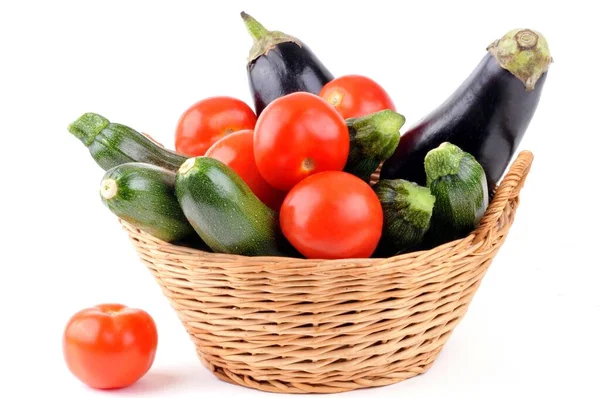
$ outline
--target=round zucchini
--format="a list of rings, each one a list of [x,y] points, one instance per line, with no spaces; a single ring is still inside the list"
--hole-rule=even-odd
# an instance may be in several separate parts
[[[484,169],[473,156],[455,145],[445,142],[438,147],[429,151],[425,158],[425,167],[427,186],[435,197],[435,204],[431,220],[430,237],[432,244],[437,245],[464,237],[474,230],[483,216],[488,206],[488,186]]]
[[[344,171],[355,175],[369,183],[370,177],[383,160],[387,160],[394,152],[400,141],[401,137],[400,129],[405,124],[405,117],[398,113],[388,109],[376,112],[357,118],[349,118],[345,120],[350,136],[350,150],[347,162],[345,166]]]
[[[373,186],[382,206],[384,217],[384,227],[381,241],[377,251],[378,256],[389,256],[411,251],[421,243],[429,228],[435,201],[435,197],[431,193],[429,189],[408,181],[400,179],[394,180],[382,180]]]

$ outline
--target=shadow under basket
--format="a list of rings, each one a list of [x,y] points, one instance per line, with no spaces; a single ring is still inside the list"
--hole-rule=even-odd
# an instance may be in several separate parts
[[[192,339],[202,363],[221,380],[264,391],[286,393],[333,393],[369,387],[389,385],[426,372],[435,360],[454,329],[463,317],[491,262],[502,245],[513,222],[519,202],[519,194],[531,166],[533,154],[522,150],[499,186],[479,226],[470,236],[427,250],[386,258],[333,260],[314,260],[274,257],[252,257],[211,253],[166,243],[121,221],[141,259],[150,270]]]

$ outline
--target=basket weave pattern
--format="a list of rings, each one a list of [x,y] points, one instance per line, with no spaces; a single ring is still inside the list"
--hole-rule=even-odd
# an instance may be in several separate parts
[[[499,186],[478,228],[466,238],[447,243],[432,250],[415,252],[384,259],[317,260],[271,257],[250,257],[210,253],[165,243],[121,221],[139,255],[153,274],[190,336],[204,365],[220,379],[264,391],[291,393],[332,393],[395,383],[423,373],[429,369],[452,332],[464,315],[491,262],[504,241],[515,216],[521,190],[533,160],[532,152],[522,151]]]

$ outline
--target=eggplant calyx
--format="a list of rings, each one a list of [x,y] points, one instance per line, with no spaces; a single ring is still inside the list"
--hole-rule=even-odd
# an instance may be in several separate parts
[[[537,81],[548,69],[553,60],[550,54],[548,44],[544,36],[539,32],[529,29],[513,29],[499,39],[490,44],[487,49],[496,59],[501,67],[509,71],[523,82],[527,91],[533,90]]]
[[[278,44],[286,42],[293,42],[302,48],[302,44],[299,40],[292,36],[279,31],[269,31],[266,28],[250,15],[242,11],[241,16],[249,33],[253,39],[254,43],[249,53],[248,62],[251,62],[257,58],[268,53],[273,48]]]

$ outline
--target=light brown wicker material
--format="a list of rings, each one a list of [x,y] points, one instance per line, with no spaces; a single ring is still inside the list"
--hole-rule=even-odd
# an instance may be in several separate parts
[[[465,313],[492,260],[506,238],[519,203],[519,194],[534,157],[529,151],[522,151],[499,186],[479,227],[470,236],[429,250],[383,259],[330,260],[326,261],[265,257],[249,257],[209,253],[165,243],[122,222],[135,248],[156,279],[190,336],[204,365],[222,380],[265,391],[289,393],[332,393],[399,382],[427,371],[442,349],[444,344]]]

